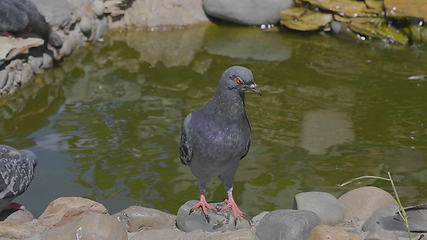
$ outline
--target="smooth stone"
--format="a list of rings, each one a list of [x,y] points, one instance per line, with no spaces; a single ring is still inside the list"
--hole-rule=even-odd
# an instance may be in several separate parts
[[[55,240],[59,239],[64,240],[73,240],[77,239],[86,240],[127,240],[127,233],[124,227],[115,219],[109,215],[93,213],[88,213],[83,216],[78,220],[61,226],[48,231],[42,234],[42,239],[47,240]]]
[[[230,211],[219,211],[221,208],[225,206],[225,202],[209,203],[218,210],[216,211],[209,210],[209,223],[201,211],[202,210],[196,209],[193,213],[189,214],[191,207],[195,205],[198,201],[194,200],[190,200],[180,207],[177,214],[176,224],[179,229],[185,232],[189,232],[193,231],[200,230],[211,232],[218,231],[225,231],[229,230],[232,231],[242,229],[246,229],[250,228],[248,221],[243,218],[238,218],[236,226],[234,218],[231,215]]]
[[[268,211],[264,211],[255,216],[251,219],[251,225],[255,227],[256,228],[259,224],[263,217],[269,213]]]
[[[30,56],[28,60],[34,73],[38,74],[42,72],[41,69],[41,68],[43,64],[43,57],[36,57]]]
[[[32,221],[34,218],[31,212],[30,212],[26,209],[18,209],[20,210],[4,211],[0,212],[0,221],[11,222],[16,222],[23,223]]]
[[[384,206],[391,205],[397,205],[396,200],[387,192],[379,188],[375,187],[367,186],[369,187],[363,187],[352,190],[344,194],[340,197],[338,199],[342,206],[344,211],[344,218],[347,219],[357,218],[363,221],[367,219],[378,209]]]
[[[264,216],[256,229],[256,233],[258,237],[262,240],[268,240],[272,239],[279,240],[301,240],[306,239],[309,235],[311,230],[320,223],[320,218],[313,212],[305,210],[295,210],[284,209],[280,210],[276,210],[269,213]]]
[[[280,16],[281,17],[280,24],[286,26],[287,28],[299,31],[314,31],[322,29],[330,23],[333,19],[333,15],[310,10],[306,8],[300,7],[296,7],[294,8],[289,8],[281,11]]]
[[[390,205],[388,206],[384,206],[378,209],[366,220],[362,226],[362,230],[366,232],[376,230],[379,226],[380,228],[380,221],[382,217],[392,216],[396,215],[395,214],[399,209],[400,208],[396,205]]]
[[[124,23],[123,25],[128,28],[137,27],[153,28],[167,26],[181,26],[200,23],[209,21],[205,14],[202,7],[202,0],[188,0],[184,1],[168,0],[164,0],[160,1],[156,0],[134,0],[131,8],[127,9],[123,19]],[[114,10],[109,12],[114,12]]]
[[[108,29],[108,25],[105,19],[101,20],[98,20],[95,28],[94,35],[94,41],[100,41],[102,38],[106,33]]]
[[[85,16],[81,16],[81,21],[80,19],[79,25],[81,32],[82,32],[87,36],[89,36],[92,30],[92,18],[90,16],[84,15]]]
[[[4,69],[0,71],[0,89],[2,89],[5,85],[7,83],[8,77],[8,70]]]
[[[75,30],[69,34],[69,35],[65,40],[59,52],[60,58],[69,56],[79,45],[80,47],[81,41],[80,32],[76,30]]]
[[[319,225],[312,229],[312,230],[309,235],[308,240],[362,240],[364,239],[360,236],[355,234],[347,232],[337,227],[334,227],[326,225]]]
[[[302,192],[304,193],[299,193],[295,195],[295,204],[296,209],[301,210],[307,210],[311,211],[315,213],[319,216],[321,223],[322,224],[330,225],[334,225],[338,223],[343,221],[344,217],[343,210],[338,199],[334,196],[328,193],[324,192]]]
[[[101,0],[95,0],[91,3],[91,7],[94,13],[99,17],[103,16],[104,12],[104,7],[105,9],[104,2]]]
[[[331,25],[332,32],[335,34],[338,34],[344,29],[346,28],[343,26],[343,23],[336,21],[332,21],[330,25]]]
[[[53,67],[53,59],[49,54],[45,53],[43,53],[42,62],[42,67],[43,69],[47,69]]]
[[[203,6],[207,15],[216,18],[239,24],[246,25],[277,24],[280,20],[280,11],[293,6],[293,0],[254,0],[250,1],[244,0],[235,0],[231,1],[227,0],[205,0]]]
[[[188,232],[188,233],[172,229],[156,229],[154,230],[142,231],[130,237],[129,240],[147,240],[145,239],[153,240],[176,239],[201,240],[258,240],[257,236],[249,229],[245,229],[229,232],[231,231],[223,232],[201,232],[203,231]]]
[[[159,229],[167,228],[170,229],[176,228],[175,227],[176,216],[161,211],[156,209],[142,207],[140,206],[132,206],[114,215],[127,229],[128,232],[134,232],[142,230]]]
[[[66,0],[32,0],[37,7],[40,12],[45,18],[47,22],[50,26],[57,27],[64,25],[71,19],[71,16],[75,10],[75,7]]]
[[[12,239],[21,239],[30,237],[33,233],[33,228],[29,226],[22,223],[16,222],[0,222],[0,237]]]
[[[31,66],[29,63],[24,63],[23,65],[21,77],[21,83],[24,84],[28,83],[32,78],[34,74]]]
[[[107,209],[101,204],[97,202],[87,199],[79,197],[61,197],[51,202],[40,217],[38,219],[40,224],[44,226],[59,226],[74,221],[79,218],[84,214],[89,213],[94,213],[107,214]]]

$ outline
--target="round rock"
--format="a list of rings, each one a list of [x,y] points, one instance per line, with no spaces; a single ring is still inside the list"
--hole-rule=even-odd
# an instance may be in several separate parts
[[[209,203],[218,210],[216,211],[209,210],[209,222],[205,217],[203,213],[197,208],[193,213],[189,214],[191,207],[195,205],[198,202],[195,200],[190,200],[180,207],[178,211],[176,223],[179,229],[185,232],[189,232],[193,231],[200,230],[211,232],[218,231],[232,231],[240,229],[249,229],[250,227],[248,221],[243,218],[239,218],[235,225],[235,220],[231,215],[229,211],[221,212],[220,209],[225,206],[225,202],[213,203]]]
[[[268,240],[272,239],[279,240],[299,240],[306,239],[309,235],[311,230],[320,223],[319,217],[313,212],[305,210],[292,210],[287,209],[283,210],[276,210],[269,213],[264,216],[256,229],[256,233],[258,237],[262,240]]]
[[[277,24],[280,20],[280,11],[293,6],[293,0],[250,0],[252,1],[244,0],[204,0],[204,9],[207,15],[216,18],[239,24],[248,25]]]
[[[365,220],[371,216],[375,211],[381,207],[389,205],[397,205],[396,200],[387,192],[379,188],[375,187],[367,186],[369,187],[363,187],[352,190],[344,194],[338,199],[342,206],[344,211],[344,218],[347,219],[357,218],[360,220]]]
[[[342,208],[337,198],[329,193],[321,192],[302,192],[304,193],[299,193],[295,195],[295,204],[296,209],[301,210],[308,210],[313,212],[317,214],[320,218],[321,224],[331,225],[335,225],[343,220],[344,216]]]

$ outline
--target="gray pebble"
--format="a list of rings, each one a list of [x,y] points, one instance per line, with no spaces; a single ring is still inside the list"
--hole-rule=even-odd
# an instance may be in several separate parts
[[[31,65],[29,63],[25,63],[23,66],[21,77],[21,80],[22,84],[26,84],[27,83],[32,79],[33,75],[33,71]]]
[[[8,70],[4,69],[5,70],[1,70],[0,73],[0,89],[2,89],[5,85],[8,79]]]
[[[42,64],[42,68],[44,69],[51,68],[53,65],[53,59],[49,54],[45,53],[43,53],[42,62],[43,62]]]
[[[30,64],[33,72],[37,74],[40,74],[42,72],[41,68],[43,64],[43,57],[36,57],[30,56],[28,61]]]

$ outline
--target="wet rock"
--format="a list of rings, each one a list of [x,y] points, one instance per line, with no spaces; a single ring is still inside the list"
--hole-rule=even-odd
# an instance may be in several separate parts
[[[393,43],[406,44],[408,43],[409,39],[403,34],[396,29],[392,27],[388,26],[384,19],[380,18],[353,18],[348,26],[352,31],[360,34],[366,36],[371,37],[377,39],[381,39],[386,40]]]
[[[365,0],[365,2],[368,7],[369,8],[376,9],[380,9],[382,10],[384,6],[384,0]]]
[[[319,30],[329,24],[332,20],[332,14],[328,14],[310,10],[302,7],[296,8],[290,8],[282,11],[280,15],[281,17],[280,23],[288,28],[295,30],[302,31],[312,31]]]
[[[68,23],[71,18],[72,14],[75,10],[75,7],[66,0],[32,0],[35,4],[40,12],[45,18],[49,25],[56,27],[62,26]]]
[[[293,6],[293,1],[289,0],[266,0],[262,1],[258,0],[253,1],[239,0],[227,1],[229,0],[205,0],[203,5],[204,9],[209,16],[235,23],[246,25],[277,24],[280,19],[280,11]]]
[[[181,230],[185,232],[189,232],[197,230],[201,230],[210,232],[219,231],[225,231],[230,230],[230,231],[242,229],[246,229],[250,228],[248,221],[243,218],[239,218],[235,225],[235,219],[231,215],[229,211],[219,211],[223,207],[225,206],[225,202],[213,203],[209,203],[215,207],[218,211],[213,211],[209,210],[209,223],[202,212],[198,209],[193,212],[189,214],[190,208],[198,202],[195,200],[190,200],[180,207],[178,211],[176,222],[177,227]]]
[[[6,85],[8,78],[8,70],[4,69],[2,70],[0,70],[0,89],[1,89]]]
[[[427,27],[418,25],[410,25],[408,31],[409,29],[409,33],[411,41],[411,42],[416,43],[423,43],[427,44]]]
[[[331,29],[334,34],[338,34],[345,29],[344,23],[343,23],[336,21],[332,21],[330,25],[331,25]]]
[[[189,0],[185,1],[167,0],[160,1],[156,0],[135,0],[133,3],[131,8],[127,9],[123,18],[124,26],[129,28],[134,27],[139,27],[152,28],[166,26],[181,26],[205,22],[209,22],[202,8],[202,0]]]
[[[344,219],[343,211],[339,201],[336,197],[328,193],[322,192],[302,192],[304,193],[299,193],[295,195],[295,201],[296,209],[301,210],[306,210],[311,211],[315,213],[319,216],[321,223],[322,224],[330,225],[334,225],[340,222]]]
[[[116,220],[112,217],[108,215],[92,213],[90,213],[83,216],[78,220],[61,226],[48,231],[42,234],[42,239],[47,240],[55,240],[59,239],[64,240],[73,240],[77,239],[92,240],[127,240],[127,233],[124,227]]]
[[[43,57],[36,57],[30,56],[28,60],[28,61],[31,66],[33,72],[37,74],[41,73],[42,72],[41,68],[43,64]]]
[[[384,0],[384,5],[386,9],[386,15],[389,17],[411,17],[422,18],[427,21],[427,1],[413,0]]]
[[[308,240],[362,240],[364,239],[360,236],[355,234],[347,232],[337,227],[335,227],[324,225],[319,225],[312,229],[312,230],[309,235]]]
[[[30,212],[26,209],[21,209],[17,210],[7,211],[2,211],[0,214],[0,221],[11,222],[17,222],[22,223],[29,222],[33,220],[33,216],[31,212]]]
[[[265,212],[262,212],[255,216],[251,219],[252,226],[256,227],[255,228],[257,227],[264,216],[270,212],[266,211],[263,211]]]
[[[18,38],[12,38],[0,36],[0,60],[10,60],[14,58],[16,56],[22,54],[27,54],[30,48],[38,47],[44,44],[44,40],[39,38],[24,38],[26,39]]]
[[[105,19],[101,20],[99,20],[97,21],[94,33],[94,41],[100,41],[102,38],[106,33],[108,29],[108,25]]]
[[[97,202],[88,199],[77,197],[61,197],[51,202],[43,213],[38,219],[40,224],[46,226],[59,226],[74,221],[79,218],[86,213],[95,213],[106,214],[107,212],[106,208],[101,204]]]
[[[29,226],[22,223],[16,222],[0,222],[0,238],[17,239],[21,239],[30,237],[33,233],[33,228]]]
[[[100,0],[95,0],[91,3],[91,7],[94,13],[99,17],[103,16],[104,12],[104,2]]]
[[[360,1],[352,0],[302,0],[325,10],[334,12],[342,16],[355,17],[368,16],[373,14],[368,13],[368,10],[364,2]]]
[[[127,228],[128,232],[134,232],[142,230],[159,229],[168,228],[170,229],[175,228],[175,224],[176,216],[160,211],[156,209],[140,207],[141,206],[132,206],[128,208],[115,215],[114,216]]]
[[[148,239],[152,240],[175,239],[180,239],[203,240],[258,240],[257,236],[249,229],[239,230],[231,232],[203,232],[199,231],[187,233],[171,229],[159,229],[155,230],[142,231],[133,236],[128,239],[133,240],[143,240]]]
[[[376,210],[384,206],[391,205],[397,205],[397,203],[393,197],[387,192],[379,188],[375,187],[367,186],[369,187],[363,187],[352,190],[344,194],[338,199],[342,206],[344,211],[344,218],[347,219],[357,218],[361,220],[365,220],[371,216]]]
[[[45,69],[51,68],[53,65],[53,59],[49,54],[45,53],[43,53],[42,62],[42,68]]]
[[[70,34],[64,42],[62,47],[59,52],[59,54],[61,58],[64,57],[71,55],[71,54],[81,43],[81,36],[80,38],[81,33],[78,31],[76,30],[70,33]]]
[[[23,64],[23,65],[21,77],[21,83],[24,84],[28,83],[32,78],[33,76],[33,71],[31,65],[27,63]]]
[[[260,222],[256,229],[256,233],[258,237],[262,240],[276,239],[279,240],[296,240],[307,239],[311,230],[320,223],[319,217],[314,213],[310,211],[302,210],[276,210],[267,214]]]

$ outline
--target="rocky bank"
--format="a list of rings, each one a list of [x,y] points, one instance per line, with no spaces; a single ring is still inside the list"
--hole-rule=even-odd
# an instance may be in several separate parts
[[[140,206],[131,206],[117,213],[110,215],[105,207],[100,203],[88,199],[77,197],[62,197],[51,202],[40,217],[36,219],[26,210],[20,210],[1,215],[0,226],[0,239],[52,240],[57,239],[102,240],[134,240],[193,239],[262,240],[280,239],[287,240],[363,240],[396,240],[407,239],[407,231],[397,213],[398,209],[396,200],[388,193],[376,187],[363,187],[349,191],[338,198],[326,192],[305,192],[297,194],[294,198],[295,203],[293,209],[280,209],[261,213],[250,219],[246,217],[236,220],[231,217],[229,212],[219,212],[224,203],[212,203],[218,211],[210,211],[209,220],[205,218],[198,209],[189,215],[189,210],[196,200],[191,200],[182,205],[176,215],[171,214],[154,209]],[[413,239],[419,239],[423,232],[427,232],[427,205],[419,205],[417,211],[407,210],[411,230],[418,233],[412,233]]]

